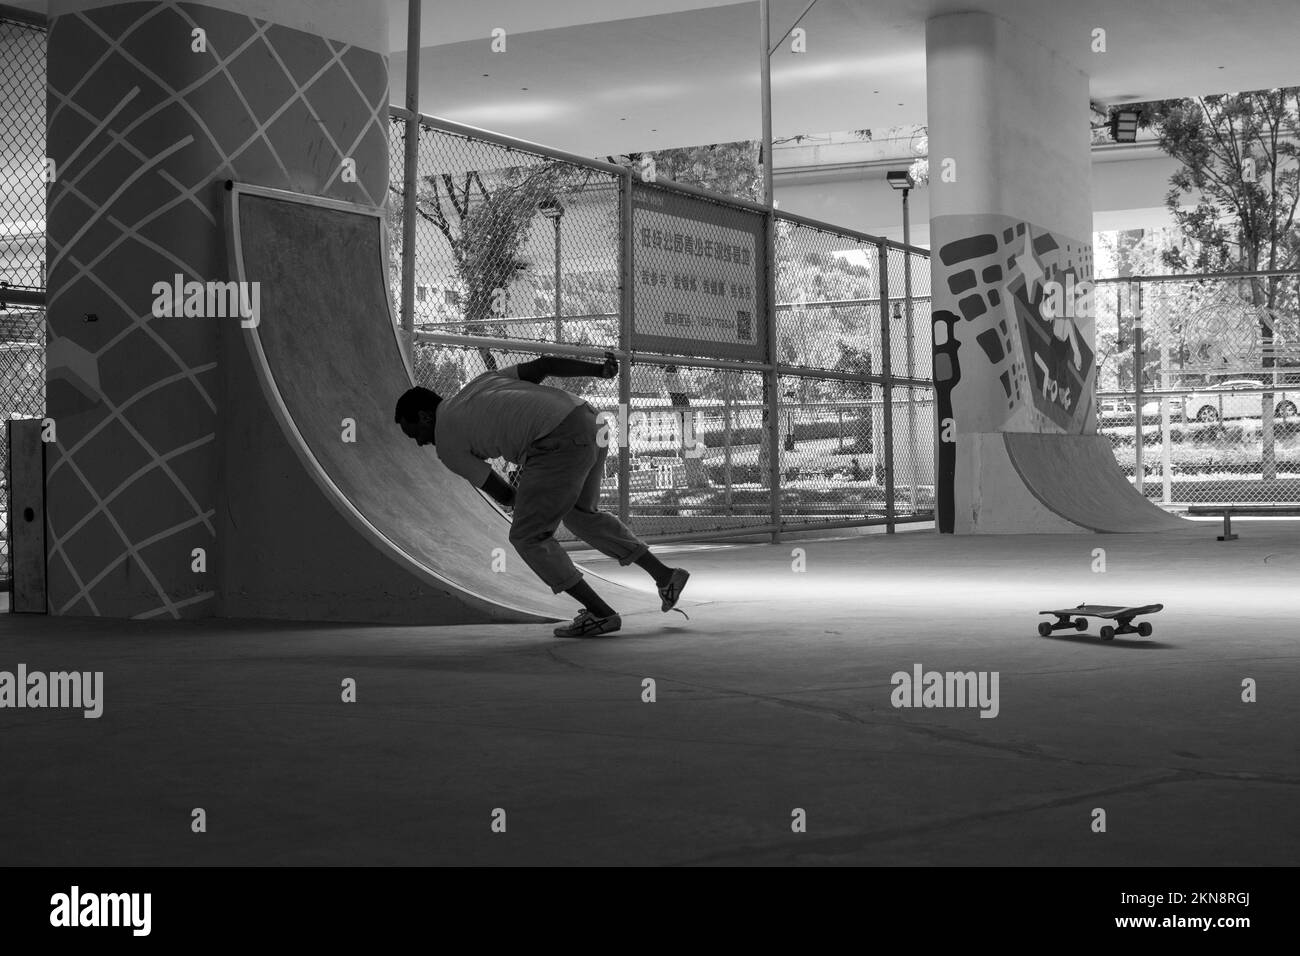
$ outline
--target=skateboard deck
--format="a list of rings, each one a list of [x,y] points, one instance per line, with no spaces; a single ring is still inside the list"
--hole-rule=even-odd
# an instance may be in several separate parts
[[[1142,621],[1135,626],[1132,622],[1137,617],[1158,612],[1163,609],[1162,603],[1139,606],[1117,606],[1081,604],[1073,608],[1042,611],[1038,613],[1056,615],[1056,623],[1045,621],[1039,623],[1038,630],[1040,636],[1046,637],[1059,630],[1072,629],[1083,631],[1088,629],[1087,617],[1115,620],[1117,626],[1105,625],[1099,630],[1102,640],[1112,640],[1117,634],[1136,633],[1143,637],[1149,637],[1154,630],[1150,622]]]

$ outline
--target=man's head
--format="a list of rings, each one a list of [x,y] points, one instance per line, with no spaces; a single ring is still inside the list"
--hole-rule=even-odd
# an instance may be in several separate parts
[[[401,428],[404,434],[421,446],[434,443],[437,410],[441,400],[437,394],[426,388],[417,385],[404,392],[396,403],[395,414],[395,421]]]

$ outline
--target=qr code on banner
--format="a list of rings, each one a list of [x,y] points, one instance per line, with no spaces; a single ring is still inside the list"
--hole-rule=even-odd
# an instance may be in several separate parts
[[[750,311],[738,310],[736,326],[738,340],[746,341],[752,338],[752,314]]]

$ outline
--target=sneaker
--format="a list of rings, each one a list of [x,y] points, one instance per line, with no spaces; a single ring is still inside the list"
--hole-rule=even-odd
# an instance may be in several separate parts
[[[596,636],[621,630],[621,618],[617,613],[607,617],[598,617],[589,610],[583,609],[570,624],[554,628],[554,636],[567,638]]]
[[[682,568],[673,568],[668,583],[657,589],[662,601],[662,611],[666,613],[674,607],[678,601],[682,591],[690,576],[689,572]]]

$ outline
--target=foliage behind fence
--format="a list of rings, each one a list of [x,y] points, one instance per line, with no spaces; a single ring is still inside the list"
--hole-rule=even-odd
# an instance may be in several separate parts
[[[1109,436],[1122,469],[1134,482],[1140,469],[1144,494],[1167,507],[1205,503],[1300,503],[1300,273],[1229,276],[1135,278],[1102,282],[1097,286],[1097,337],[1102,376],[1098,399],[1098,431]]]
[[[930,386],[929,261],[924,252],[905,253],[881,240],[782,215],[776,232],[774,355],[760,329],[764,355],[721,362],[690,358],[698,344],[655,337],[653,349],[637,346],[624,411],[616,384],[579,379],[552,383],[580,392],[610,421],[627,420],[628,455],[622,490],[615,455],[609,456],[605,506],[616,510],[624,491],[629,519],[641,533],[683,534],[769,526],[775,510],[786,527],[903,517],[933,509],[933,392]],[[487,140],[425,116],[419,128],[413,358],[417,380],[443,394],[454,392],[478,373],[552,348],[595,357],[608,348],[628,353],[621,268],[630,254],[630,278],[639,294],[670,311],[700,290],[677,287],[683,276],[647,273],[622,206],[631,178],[600,164],[587,165],[497,139]],[[394,300],[400,302],[403,124],[392,123],[390,222]],[[753,293],[704,264],[700,281],[725,299]],[[715,219],[755,214],[723,197],[694,196],[691,203],[716,206]],[[905,258],[911,258],[912,298],[905,296]],[[773,475],[781,492],[773,501]]]

